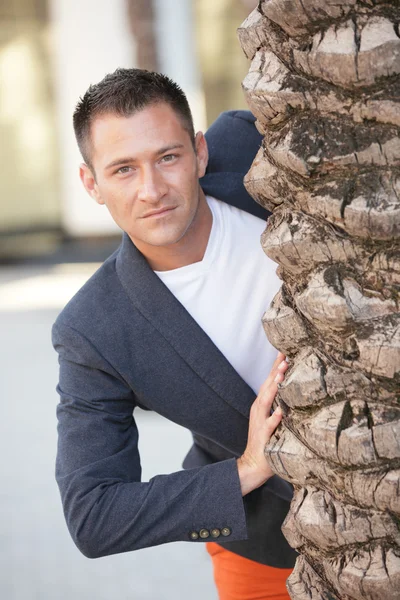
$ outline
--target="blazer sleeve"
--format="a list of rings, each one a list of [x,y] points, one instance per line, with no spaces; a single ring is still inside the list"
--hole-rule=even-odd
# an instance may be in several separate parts
[[[66,522],[74,542],[85,556],[92,558],[124,552],[175,541],[191,541],[197,543],[212,539],[192,538],[202,530],[230,528],[230,536],[217,540],[230,541],[247,539],[246,518],[235,458],[206,466],[153,477],[149,482],[141,482],[141,468],[138,447],[138,431],[133,415],[135,396],[122,378],[82,334],[70,327],[56,323],[53,328],[53,345],[59,354],[60,374],[57,390],[60,396],[60,402],[57,408],[58,428],[58,445],[56,463],[56,478],[60,490]]]

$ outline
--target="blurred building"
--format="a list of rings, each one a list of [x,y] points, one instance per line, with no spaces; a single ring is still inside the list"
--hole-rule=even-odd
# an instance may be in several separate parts
[[[240,84],[248,68],[236,38],[236,29],[256,4],[255,0],[60,0],[0,0],[0,260],[52,253],[66,240],[97,240],[119,236],[119,231],[104,208],[97,205],[85,193],[78,178],[77,167],[80,161],[72,130],[72,113],[77,100],[86,90],[88,86],[119,66],[149,68],[166,73],[178,82],[186,92],[193,110],[196,129],[204,129],[222,110],[245,107]]]

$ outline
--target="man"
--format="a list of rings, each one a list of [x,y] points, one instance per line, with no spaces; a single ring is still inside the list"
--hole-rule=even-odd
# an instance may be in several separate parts
[[[79,170],[83,185],[95,201],[106,206],[124,233],[122,245],[67,305],[53,327],[53,342],[60,359],[59,443],[57,461],[57,476],[69,531],[85,556],[96,557],[174,541],[217,542],[208,545],[221,598],[229,600],[242,584],[249,599],[252,585],[261,585],[267,598],[288,598],[284,583],[295,557],[279,529],[289,507],[290,486],[273,475],[264,457],[264,447],[281,419],[280,408],[270,415],[273,398],[288,366],[265,339],[259,318],[279,287],[274,265],[263,253],[258,242],[264,221],[211,197],[206,198],[198,180],[207,172],[208,147],[202,132],[195,135],[189,107],[181,89],[165,76],[135,69],[120,69],[89,89],[77,106],[74,116],[75,133],[84,161]],[[137,431],[133,414],[135,406],[153,410],[193,431],[194,444],[184,462],[185,470],[142,483]],[[223,573],[226,556],[237,577]]]

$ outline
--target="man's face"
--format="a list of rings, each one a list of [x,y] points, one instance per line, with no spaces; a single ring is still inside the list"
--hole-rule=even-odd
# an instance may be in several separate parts
[[[151,105],[127,118],[109,114],[101,115],[92,122],[90,143],[92,163],[96,179],[86,165],[81,165],[81,178],[87,190],[98,203],[106,205],[116,223],[130,236],[132,240],[146,256],[146,247],[167,246],[179,242],[187,233],[196,217],[201,190],[198,179],[204,175],[208,159],[206,143],[201,132],[196,135],[196,152],[189,135],[175,111],[166,102]]]

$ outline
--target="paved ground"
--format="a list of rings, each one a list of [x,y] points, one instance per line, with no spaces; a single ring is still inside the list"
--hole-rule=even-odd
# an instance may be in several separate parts
[[[185,543],[176,543],[116,556],[93,560],[84,558],[75,547],[66,529],[53,473],[56,443],[55,420],[57,365],[56,356],[50,344],[50,328],[59,310],[94,269],[93,263],[43,267],[2,267],[0,271],[0,329],[1,333],[0,360],[1,367],[0,388],[1,413],[0,444],[1,457],[0,518],[0,599],[5,600],[166,600],[174,599],[216,600],[210,561],[203,547]],[[155,415],[141,412],[139,419],[144,480],[157,473],[166,473],[180,469],[182,458],[190,444],[190,436],[186,431]]]

